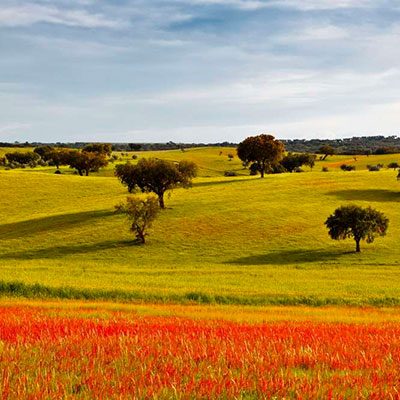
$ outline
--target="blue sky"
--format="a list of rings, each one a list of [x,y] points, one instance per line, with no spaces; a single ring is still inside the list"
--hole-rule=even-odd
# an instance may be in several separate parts
[[[51,0],[0,0],[0,141],[157,141],[198,142],[239,141],[250,135],[267,132],[282,138],[331,138],[378,134],[391,135],[400,133],[400,2],[395,0]]]

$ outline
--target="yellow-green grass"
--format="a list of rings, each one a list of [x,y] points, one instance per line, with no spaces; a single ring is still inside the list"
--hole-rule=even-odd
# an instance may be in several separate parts
[[[81,298],[110,298],[123,300],[188,302],[193,301],[247,304],[400,304],[400,250],[397,244],[400,231],[400,187],[392,170],[385,170],[375,173],[366,171],[321,173],[314,169],[314,173],[270,175],[263,179],[246,176],[227,178],[220,176],[198,178],[190,190],[177,189],[166,199],[168,207],[155,223],[146,246],[135,246],[124,217],[113,213],[113,207],[129,193],[114,177],[32,174],[24,170],[0,171],[0,185],[2,192],[0,211],[0,292],[31,296]],[[335,208],[346,203],[370,205],[384,212],[391,219],[388,235],[372,244],[362,246],[362,254],[355,254],[353,241],[337,242],[330,240],[323,222]],[[198,150],[202,160],[208,150],[210,162],[204,161],[205,168],[216,171],[221,156],[215,148]],[[175,152],[180,158],[192,159],[197,151]],[[10,286],[9,282],[22,282],[25,286]],[[225,164],[238,162],[224,160]],[[160,154],[169,157],[170,152]]]

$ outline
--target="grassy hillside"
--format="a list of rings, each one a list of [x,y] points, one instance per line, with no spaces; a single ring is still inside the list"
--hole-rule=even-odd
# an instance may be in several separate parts
[[[191,190],[176,189],[166,201],[168,208],[155,223],[146,246],[134,246],[124,216],[114,214],[113,206],[127,196],[126,189],[113,177],[36,174],[26,171],[0,171],[0,186],[2,190],[0,213],[0,291],[8,293],[12,291],[32,295],[71,297],[112,297],[118,299],[171,300],[180,302],[190,300],[261,304],[280,303],[288,304],[311,303],[400,304],[400,250],[397,245],[400,229],[400,187],[392,170],[376,172],[358,171],[347,173],[340,171],[274,175],[262,179],[246,176],[227,178],[220,176],[226,164],[240,167],[238,160],[230,161],[209,148],[209,162],[205,156],[207,150],[202,151],[166,152],[158,155],[171,159],[197,159],[203,170],[219,176],[198,178]],[[388,235],[372,244],[363,246],[361,255],[353,253],[354,241],[336,242],[329,239],[323,222],[335,208],[348,203],[373,206],[386,213],[390,220]],[[26,286],[6,285],[11,282],[22,282]]]

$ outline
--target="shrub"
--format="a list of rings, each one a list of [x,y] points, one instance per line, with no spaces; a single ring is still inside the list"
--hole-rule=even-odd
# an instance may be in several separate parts
[[[237,176],[237,173],[234,171],[225,171],[224,174],[225,177],[232,177]]]
[[[396,169],[400,168],[400,165],[396,162],[392,162],[388,164],[387,167],[387,168],[391,168],[395,170]]]
[[[304,165],[308,166],[311,168],[313,168],[315,164],[316,156],[317,155],[305,153],[288,153],[280,162],[280,163],[288,172],[292,172]]]
[[[344,171],[353,171],[357,168],[356,167],[352,165],[343,164],[339,167]]]
[[[381,167],[378,165],[367,165],[367,169],[372,172],[376,171],[380,171]]]
[[[322,167],[322,172],[329,172],[329,171],[328,167]]]

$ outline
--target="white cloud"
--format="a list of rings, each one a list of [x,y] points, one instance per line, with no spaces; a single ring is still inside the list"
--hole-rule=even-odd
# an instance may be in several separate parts
[[[292,8],[300,10],[329,10],[349,8],[378,7],[381,0],[172,0],[175,2],[190,5],[211,5],[230,6],[244,10],[258,10],[258,9],[274,7],[281,8]]]
[[[39,23],[45,23],[63,25],[74,27],[97,28],[119,28],[123,27],[125,23],[123,21],[111,19],[99,13],[90,13],[83,9],[69,9],[28,3],[20,6],[0,6],[0,26],[7,26],[12,27],[23,26],[27,26]]]
[[[285,8],[292,8],[305,11],[318,10],[330,10],[352,8],[374,8],[379,7],[379,3],[383,0],[272,0],[268,1],[268,0],[263,3],[271,7],[271,6]]]

